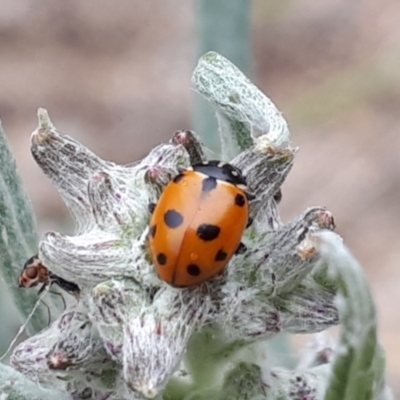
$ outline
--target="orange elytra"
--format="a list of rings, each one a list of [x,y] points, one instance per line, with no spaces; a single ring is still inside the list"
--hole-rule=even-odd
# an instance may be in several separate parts
[[[222,271],[235,253],[242,252],[246,247],[240,242],[244,231],[251,222],[249,215],[249,201],[252,197],[248,192],[246,181],[240,170],[232,165],[218,161],[209,161],[194,165],[189,169],[178,174],[166,187],[154,209],[150,222],[149,235],[149,246],[158,277],[171,285],[177,287],[188,287],[198,285],[214,277]]]

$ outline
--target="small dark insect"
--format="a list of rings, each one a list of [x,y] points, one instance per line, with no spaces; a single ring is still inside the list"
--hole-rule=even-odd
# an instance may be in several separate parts
[[[76,296],[80,294],[80,290],[79,286],[60,277],[48,270],[43,264],[36,254],[27,260],[25,264],[22,272],[18,279],[19,287],[29,288],[34,287],[41,283],[43,284],[39,290],[38,294],[41,294],[47,286],[51,286],[53,284],[57,285],[68,293],[72,295]]]
[[[37,254],[27,260],[21,273],[18,279],[19,287],[29,288],[37,286],[38,284],[42,284],[37,295],[44,294],[38,300],[24,323],[21,327],[5,352],[0,358],[1,362],[14,345],[25,328],[37,308],[39,304],[45,305],[48,311],[49,324],[51,320],[50,307],[44,302],[43,298],[46,293],[43,293],[46,288],[50,288],[52,284],[55,284],[73,296],[78,297],[80,293],[80,289],[79,286],[56,275],[47,269],[43,264]],[[66,309],[66,304],[64,298],[61,293],[51,292],[52,294],[60,295],[65,307]]]

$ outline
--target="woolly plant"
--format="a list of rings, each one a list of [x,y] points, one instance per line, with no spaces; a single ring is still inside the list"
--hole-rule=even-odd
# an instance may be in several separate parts
[[[15,348],[10,360],[12,368],[0,364],[0,390],[12,399],[71,399],[258,400],[277,399],[300,400],[390,400],[391,395],[385,384],[385,358],[377,337],[376,312],[368,285],[360,266],[334,231],[334,221],[331,213],[323,207],[310,207],[291,222],[283,223],[279,216],[280,187],[291,169],[297,149],[291,146],[287,124],[272,102],[262,93],[231,63],[216,53],[207,53],[200,60],[193,74],[193,86],[216,110],[223,153],[221,157],[241,169],[255,197],[249,206],[254,223],[242,236],[248,252],[234,256],[222,274],[196,287],[175,289],[157,278],[147,247],[149,203],[156,202],[166,184],[183,168],[205,159],[204,150],[196,134],[190,131],[178,131],[169,142],[156,147],[142,160],[125,167],[102,160],[80,143],[55,129],[44,109],[39,110],[39,125],[31,137],[31,152],[38,165],[58,189],[76,223],[75,236],[55,232],[46,233],[40,240],[37,251],[41,260],[51,272],[78,285],[82,293],[58,317],[51,325],[30,337]],[[320,341],[310,348],[298,367],[291,370],[268,363],[268,340],[282,332],[297,334],[320,332],[337,324],[341,325],[340,339],[335,346]],[[7,263],[3,269],[20,270],[20,265]]]

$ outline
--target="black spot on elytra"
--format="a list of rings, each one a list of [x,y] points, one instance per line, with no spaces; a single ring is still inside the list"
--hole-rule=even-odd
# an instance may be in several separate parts
[[[174,177],[173,181],[174,183],[178,183],[184,178],[184,174],[182,173],[178,174],[178,175]]]
[[[245,202],[245,197],[243,195],[239,194],[238,193],[235,197],[235,205],[240,206],[238,207],[242,207],[244,206],[246,201]]]
[[[187,267],[187,273],[192,276],[199,276],[201,272],[199,267],[195,264],[189,264]]]
[[[208,224],[201,224],[197,229],[196,233],[199,238],[205,241],[211,241],[215,239],[219,236],[220,230],[219,226]]]
[[[157,256],[157,260],[158,264],[163,265],[165,265],[167,262],[167,256],[163,253],[159,253]]]
[[[215,261],[224,261],[227,257],[228,254],[224,251],[221,248],[217,253],[215,257]]]
[[[206,177],[202,182],[202,192],[209,192],[213,190],[217,187],[217,182],[215,178],[211,177]]]
[[[149,228],[149,232],[150,236],[154,238],[156,234],[157,229],[157,225],[153,225]]]
[[[183,216],[178,212],[174,210],[168,210],[164,215],[164,220],[166,224],[169,228],[176,228],[180,226],[182,224],[183,220]]]

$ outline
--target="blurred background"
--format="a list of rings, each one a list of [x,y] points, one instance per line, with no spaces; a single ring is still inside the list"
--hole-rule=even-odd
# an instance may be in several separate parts
[[[364,267],[375,297],[380,319],[380,338],[387,352],[389,382],[396,393],[400,395],[400,245],[399,241],[400,205],[400,2],[396,0],[327,0],[320,2],[309,0],[258,0],[251,3],[250,47],[246,50],[253,58],[247,65],[253,80],[275,103],[288,121],[294,145],[301,147],[295,165],[283,188],[282,217],[286,222],[311,205],[323,205],[333,212],[339,233]],[[46,107],[57,128],[82,142],[103,158],[120,163],[128,163],[143,156],[154,146],[169,139],[175,130],[193,128],[194,93],[191,89],[190,77],[199,55],[197,8],[196,1],[178,0],[154,0],[150,2],[131,0],[85,2],[73,0],[67,2],[15,0],[0,3],[0,116],[27,191],[33,202],[40,232],[51,230],[71,231],[69,216],[57,193],[33,161],[29,149],[29,138],[37,123],[36,112],[38,107]],[[4,299],[0,319],[15,329],[22,322],[4,308]],[[2,345],[10,340],[8,333],[1,336]]]

